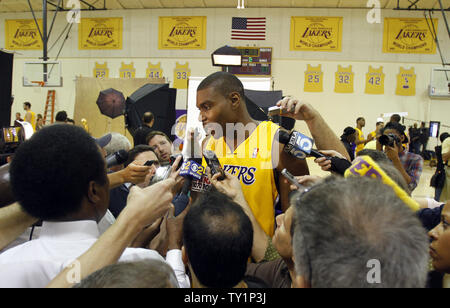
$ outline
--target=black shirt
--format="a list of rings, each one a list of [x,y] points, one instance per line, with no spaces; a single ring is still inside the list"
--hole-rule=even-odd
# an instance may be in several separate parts
[[[341,141],[345,147],[350,157],[350,160],[353,161],[355,157],[355,154],[353,146],[346,138],[341,138]]]
[[[139,145],[149,145],[146,143],[146,139],[147,137],[154,129],[144,124],[144,125],[138,128],[135,132],[134,137],[133,135],[134,143],[134,147],[138,146]]]

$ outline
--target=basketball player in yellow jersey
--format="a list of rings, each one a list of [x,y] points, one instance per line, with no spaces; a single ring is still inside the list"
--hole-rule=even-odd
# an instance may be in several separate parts
[[[36,115],[35,113],[31,111],[31,105],[29,102],[25,102],[23,106],[24,109],[26,113],[24,119],[24,120],[32,125],[34,131],[36,131]]]
[[[310,173],[306,161],[297,159],[287,154],[283,150],[284,146],[274,139],[279,127],[271,122],[258,122],[251,118],[246,107],[243,85],[238,78],[231,74],[223,72],[217,72],[204,79],[199,86],[197,92],[197,106],[200,111],[199,119],[211,136],[206,142],[206,149],[215,151],[225,171],[235,176],[240,180],[244,195],[257,220],[267,235],[272,236],[274,231],[275,211],[274,206],[279,194],[280,195],[283,212],[289,207],[288,195],[290,191],[290,184],[281,176],[281,171],[286,168],[295,175],[305,175]],[[288,99],[278,103],[282,107],[296,108],[298,101]],[[290,117],[299,117],[296,113]],[[243,137],[239,138],[240,133]]]
[[[369,135],[367,139],[364,139],[364,135],[362,131],[362,130],[365,125],[365,120],[363,117],[359,117],[356,122],[357,124],[356,128],[355,128],[357,132],[357,137],[355,142],[356,146],[355,154],[364,149],[365,145],[369,142],[375,138],[371,135]]]

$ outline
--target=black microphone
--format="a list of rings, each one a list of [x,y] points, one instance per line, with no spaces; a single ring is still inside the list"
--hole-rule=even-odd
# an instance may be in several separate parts
[[[317,158],[321,158],[323,157],[331,161],[331,167],[330,171],[343,175],[347,169],[352,165],[348,160],[335,157],[329,157],[312,148],[314,144],[314,140],[294,130],[290,135],[287,131],[279,130],[278,133],[278,141],[283,144],[285,144],[284,151],[289,154],[299,159],[305,159],[308,155]]]
[[[124,163],[128,160],[128,152],[125,150],[121,150],[117,152],[112,154],[107,157],[106,158],[107,168],[110,168],[114,166],[120,165]]]
[[[211,171],[211,175],[213,176],[218,173],[221,175],[218,177],[218,181],[223,181],[225,178],[225,174],[223,169],[216,155],[213,151],[207,150],[205,150],[203,154],[206,162]]]

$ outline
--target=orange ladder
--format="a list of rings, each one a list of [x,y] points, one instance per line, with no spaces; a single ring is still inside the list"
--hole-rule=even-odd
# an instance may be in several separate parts
[[[49,90],[47,95],[46,106],[45,104],[44,123],[45,125],[48,124],[47,122],[47,118],[50,116],[49,122],[51,124],[55,123],[54,122],[55,102],[56,92],[55,90]]]

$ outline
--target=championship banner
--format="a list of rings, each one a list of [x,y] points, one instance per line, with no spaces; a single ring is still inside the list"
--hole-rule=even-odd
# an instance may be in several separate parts
[[[321,65],[314,67],[309,64],[308,63],[306,72],[305,73],[304,92],[323,92],[323,75],[324,75],[322,71]]]
[[[429,29],[426,19],[422,18],[385,18],[384,24],[383,47],[383,53],[404,53],[427,54],[436,54],[436,45],[432,33]],[[438,26],[438,19],[432,19],[434,26],[437,32]]]
[[[335,92],[338,93],[353,93],[354,91],[354,73],[352,72],[352,68],[351,64],[348,68],[345,68],[340,65],[338,65],[338,70],[335,74]]]
[[[191,17],[159,17],[159,49],[206,49],[206,24],[207,18],[204,16],[193,16]]]
[[[34,20],[32,19],[22,19],[18,20],[5,20],[5,48],[9,50],[43,50],[43,45],[42,40],[38,29]],[[39,19],[38,22],[40,29],[42,29],[42,19]]]
[[[371,66],[369,66],[369,70],[366,74],[365,93],[368,94],[373,94],[375,95],[384,94],[384,85],[385,75],[383,72],[383,66],[379,67],[381,68],[376,69]]]
[[[123,18],[82,18],[79,27],[79,50],[102,50],[123,49]]]
[[[290,50],[303,51],[329,51],[340,52],[341,50],[343,17],[291,17],[290,48]]]

